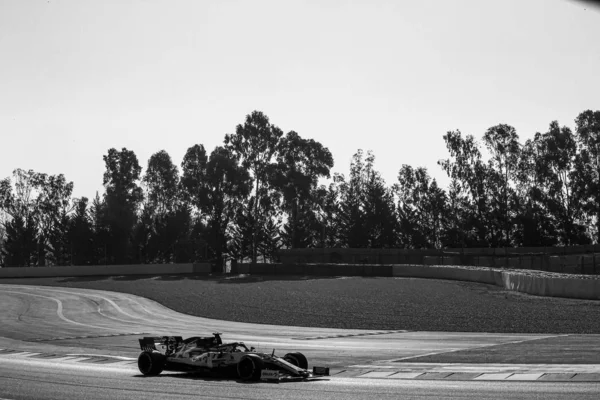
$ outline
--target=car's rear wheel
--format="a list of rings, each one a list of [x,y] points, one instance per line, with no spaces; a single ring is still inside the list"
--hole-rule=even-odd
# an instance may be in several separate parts
[[[303,354],[299,352],[294,352],[296,353],[289,353],[284,356],[284,360],[298,367],[303,369],[307,369],[308,367],[308,363],[307,359]]]
[[[238,375],[241,380],[256,380],[260,379],[262,368],[263,370],[263,363],[261,359],[257,357],[249,356],[244,356],[237,365],[237,371]]]
[[[165,362],[165,357],[163,354],[156,352],[142,352],[138,358],[138,367],[141,373],[146,376],[155,376],[159,374],[163,371]]]

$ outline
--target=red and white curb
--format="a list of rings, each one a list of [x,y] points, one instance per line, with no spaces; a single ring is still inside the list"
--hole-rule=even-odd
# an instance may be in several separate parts
[[[345,369],[333,370],[331,374],[334,377],[406,380],[487,381],[549,381],[572,382],[600,382],[600,364],[438,364],[416,363],[402,363],[402,366],[379,365],[354,365]],[[0,349],[0,358],[9,359],[25,359],[52,363],[83,364],[94,364],[99,368],[103,365],[121,368],[133,368],[137,363],[137,358],[95,354],[58,354],[4,349]]]
[[[102,364],[111,364],[111,366],[129,366],[137,363],[137,359],[133,358],[107,355],[89,354],[61,354],[21,351],[5,349],[0,349],[0,358],[9,359],[24,359],[40,361],[45,361],[53,363],[79,363]]]
[[[438,364],[416,363],[403,363],[403,366],[395,366],[355,365],[336,374],[338,376],[353,376],[359,378],[399,379],[408,380],[447,380],[506,381],[541,381],[600,382],[600,364]]]

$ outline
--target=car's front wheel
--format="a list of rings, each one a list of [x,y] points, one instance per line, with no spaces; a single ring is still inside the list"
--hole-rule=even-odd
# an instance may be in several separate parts
[[[260,379],[262,368],[263,370],[263,363],[261,359],[257,357],[249,356],[244,356],[237,365],[237,369],[238,375],[241,380],[256,380]]]
[[[291,364],[303,369],[307,369],[308,367],[308,363],[307,359],[303,354],[299,352],[294,352],[296,353],[289,353],[287,354],[282,358]]]
[[[146,376],[155,376],[159,374],[163,371],[165,362],[165,357],[163,354],[156,352],[142,352],[138,358],[138,367],[141,373]]]

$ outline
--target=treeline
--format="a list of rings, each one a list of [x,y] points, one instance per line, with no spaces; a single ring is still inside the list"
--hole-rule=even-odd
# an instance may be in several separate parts
[[[401,165],[397,182],[388,186],[375,167],[375,155],[359,150],[352,158],[348,175],[334,174],[331,184],[321,186],[318,179],[329,178],[333,162],[331,152],[319,142],[301,137],[294,130],[285,134],[261,112],[253,112],[209,154],[201,143],[188,148],[179,169],[164,150],[151,155],[144,173],[133,150],[112,148],[103,156],[106,168],[103,179],[105,193],[92,198],[72,199],[73,184],[61,174],[56,176],[18,169],[0,183],[0,262],[5,266],[84,265],[210,261],[220,265],[228,259],[276,260],[279,248],[334,247],[367,248],[426,248],[560,246],[597,243],[600,224],[600,111],[587,111],[577,116],[575,133],[554,121],[546,131],[521,144],[514,128],[504,124],[489,128],[478,143],[474,137],[454,130],[443,136],[450,156],[437,162],[450,178],[448,189],[440,188],[425,168]]]

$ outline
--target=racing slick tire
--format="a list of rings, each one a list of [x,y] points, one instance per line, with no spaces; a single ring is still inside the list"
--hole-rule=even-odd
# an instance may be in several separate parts
[[[156,352],[147,352],[145,351],[139,354],[138,361],[138,367],[141,373],[146,376],[154,376],[159,375],[163,371],[165,362],[165,357],[163,354]]]
[[[242,380],[248,381],[249,380],[259,380],[261,376],[261,372],[263,368],[263,361],[258,357],[248,355],[243,357],[237,365],[237,369],[238,377]]]
[[[290,353],[286,354],[283,358],[288,362],[298,367],[303,369],[307,369],[308,367],[308,363],[307,359],[303,354],[299,352],[294,352],[296,353]]]

